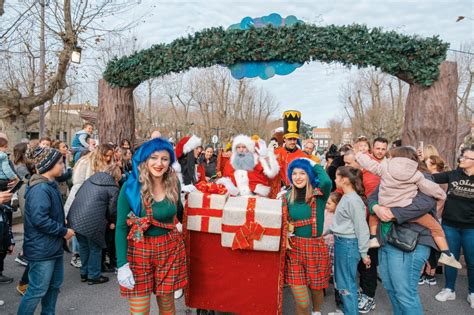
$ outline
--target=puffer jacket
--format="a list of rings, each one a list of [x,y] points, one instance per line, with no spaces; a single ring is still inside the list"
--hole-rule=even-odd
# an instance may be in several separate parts
[[[70,208],[75,198],[77,192],[81,186],[87,179],[93,175],[93,172],[90,158],[84,158],[79,160],[73,170],[72,179],[73,186],[70,191],[67,199],[64,205],[65,215],[67,216]]]
[[[68,224],[75,232],[92,240],[103,248],[106,248],[105,236],[106,228],[108,223],[115,223],[117,197],[118,199],[119,189],[113,177],[105,172],[98,172],[87,179],[78,191],[69,211],[67,218]]]
[[[356,160],[363,168],[376,175],[381,177],[380,187],[379,204],[390,208],[395,207],[405,207],[411,204],[413,199],[417,194],[419,189],[422,193],[439,200],[445,200],[446,194],[440,186],[432,181],[425,178],[423,174],[418,169],[418,162],[412,160],[404,157],[397,157],[386,159],[379,163],[372,159],[367,154],[356,153]]]
[[[63,251],[64,237],[67,233],[61,195],[59,191],[57,183],[49,180],[45,177],[36,174],[32,176],[27,185],[25,195],[24,239],[23,249],[25,258],[29,261],[41,261],[54,259],[63,256]]]

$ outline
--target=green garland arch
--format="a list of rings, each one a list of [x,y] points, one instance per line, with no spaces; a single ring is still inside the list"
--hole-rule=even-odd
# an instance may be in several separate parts
[[[148,79],[182,71],[195,67],[209,67],[217,64],[230,65],[244,61],[258,61],[281,60],[302,63],[316,60],[327,63],[338,62],[349,67],[354,65],[359,68],[373,66],[385,72],[398,77],[407,82],[428,86],[438,79],[440,63],[445,60],[449,44],[442,41],[437,36],[426,38],[401,34],[393,31],[384,32],[380,27],[370,29],[364,25],[337,26],[333,25],[322,27],[309,24],[298,23],[294,25],[278,28],[270,26],[245,30],[225,30],[221,27],[205,29],[187,37],[179,38],[168,44],[158,44],[125,57],[115,58],[108,63],[104,75],[105,80],[113,87],[127,87],[136,86]]]

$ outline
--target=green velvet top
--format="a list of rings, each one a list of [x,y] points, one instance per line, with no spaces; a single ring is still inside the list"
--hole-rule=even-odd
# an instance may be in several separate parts
[[[316,196],[316,209],[317,237],[321,236],[323,232],[325,207],[332,187],[332,182],[323,167],[317,164],[313,168],[313,172],[320,179],[319,189],[321,190],[322,196]],[[288,192],[286,196],[288,203],[289,221],[297,221],[311,218],[311,206],[305,202],[301,201],[296,201],[290,204],[289,197],[290,193]],[[297,227],[294,232],[296,236],[308,238],[312,236],[312,225],[306,225],[308,226]]]
[[[115,241],[117,260],[117,266],[120,267],[127,263],[127,256],[128,242],[127,237],[129,230],[126,222],[131,209],[125,194],[125,190],[123,186],[118,197],[117,208],[116,237]],[[167,199],[158,202],[154,201],[152,204],[153,217],[160,222],[165,223],[173,223],[175,215],[179,215],[178,211],[182,213],[183,207],[180,198],[178,204],[174,204]],[[160,236],[169,233],[171,230],[151,225],[148,230],[143,234],[146,236]],[[142,217],[146,216],[146,210],[143,206],[140,216]]]

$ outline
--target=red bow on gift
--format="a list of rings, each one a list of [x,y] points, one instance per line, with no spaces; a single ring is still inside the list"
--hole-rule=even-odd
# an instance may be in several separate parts
[[[254,240],[260,240],[264,234],[265,230],[259,223],[255,222],[247,222],[243,225],[242,225],[236,233],[233,241],[232,248],[233,250],[240,249],[251,249]]]
[[[195,186],[199,191],[203,193],[223,195],[227,193],[227,190],[225,186],[221,184],[202,182],[197,183]]]
[[[143,241],[144,233],[150,226],[151,225],[151,221],[149,217],[148,216],[142,217],[141,218],[136,216],[132,211],[128,216],[127,223],[127,225],[131,227],[130,231],[127,237],[128,240],[132,240],[136,242],[138,242]]]

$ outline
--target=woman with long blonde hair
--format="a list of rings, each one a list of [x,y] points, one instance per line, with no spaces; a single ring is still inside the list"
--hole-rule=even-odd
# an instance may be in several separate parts
[[[185,247],[181,234],[177,231],[175,223],[176,216],[181,222],[183,209],[180,197],[180,190],[178,177],[172,166],[175,161],[175,155],[171,143],[161,138],[155,138],[141,145],[134,155],[132,162],[132,172],[121,190],[118,200],[116,235],[116,246],[118,273],[118,280],[122,297],[128,298],[131,314],[149,314],[150,308],[151,295],[155,294],[161,314],[175,314],[174,291],[184,288],[187,283]]]
[[[73,185],[70,191],[64,206],[65,216],[67,217],[70,208],[75,198],[76,193],[87,179],[96,173],[104,171],[109,167],[112,162],[113,156],[113,147],[108,144],[100,144],[95,150],[80,158],[76,163],[73,169],[72,180]],[[75,237],[72,237],[72,249],[73,255],[70,264],[78,269],[82,266],[79,254],[79,246]]]
[[[286,252],[285,283],[289,285],[294,296],[297,315],[308,314],[312,303],[312,315],[320,315],[324,296],[323,289],[328,287],[330,275],[330,261],[329,252],[323,238],[324,216],[325,206],[331,190],[332,182],[325,170],[319,165],[306,158],[297,158],[290,163],[288,169],[288,175],[291,185],[291,189],[283,198],[283,204],[287,206],[290,237],[288,242],[290,247]]]

